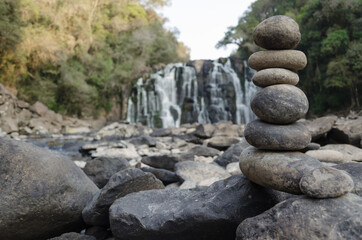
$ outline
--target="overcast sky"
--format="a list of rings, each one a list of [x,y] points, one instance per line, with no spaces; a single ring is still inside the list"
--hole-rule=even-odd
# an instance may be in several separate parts
[[[237,23],[239,18],[255,0],[171,0],[170,6],[164,7],[161,11],[162,15],[168,18],[169,20],[165,27],[172,28],[176,27],[179,31],[179,40],[183,42],[189,47],[191,48],[191,59],[216,59],[220,57],[227,57],[236,47],[225,49],[216,49],[215,46],[218,41],[222,39],[229,26],[235,26]]]

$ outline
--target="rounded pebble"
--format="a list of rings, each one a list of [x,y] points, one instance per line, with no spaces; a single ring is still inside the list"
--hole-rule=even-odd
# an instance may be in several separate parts
[[[282,124],[287,124],[292,123],[304,117],[308,110],[309,105],[308,100],[306,96],[303,91],[296,87],[292,85],[284,84],[279,84],[266,87],[262,89],[255,93],[251,100],[251,107],[254,113],[262,120],[269,123]]]
[[[262,70],[255,73],[252,79],[253,83],[257,86],[262,87],[266,87],[272,85],[279,84],[283,84],[296,85],[299,81],[299,77],[297,73],[283,68],[268,68]]]
[[[294,71],[303,69],[307,64],[307,59],[304,53],[300,51],[296,50],[268,50],[264,51],[260,51],[252,54],[249,58],[248,63],[250,67],[258,71],[263,69],[270,68],[284,68],[289,69]]]
[[[266,19],[257,25],[253,33],[253,38],[255,43],[259,46],[266,49],[291,49],[297,46],[301,39],[301,35],[298,24],[291,17],[278,15]]]
[[[306,195],[310,197],[317,198],[332,198],[341,196],[347,193],[352,191],[354,187],[353,181],[349,174],[342,170],[340,170],[330,167],[326,166],[322,166],[311,171],[305,174],[301,179],[299,185],[302,192]]]
[[[292,124],[286,125],[278,125],[266,123],[258,119],[247,124],[244,134],[246,139],[248,143],[255,147],[260,149],[271,150],[285,150],[287,151],[304,149],[309,144],[311,140],[311,136],[309,131],[303,124],[296,122]]]

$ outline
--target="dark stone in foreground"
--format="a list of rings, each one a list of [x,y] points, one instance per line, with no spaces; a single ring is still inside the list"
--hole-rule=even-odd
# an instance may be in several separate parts
[[[96,240],[96,238],[92,236],[84,235],[78,233],[72,232],[63,234],[60,236],[49,239],[47,240]]]
[[[255,217],[247,219],[239,225],[236,232],[237,240],[253,240],[276,239],[301,239],[320,240],[343,239],[361,239],[362,233],[362,198],[353,194],[348,194],[338,198],[323,199],[299,198],[292,198],[278,204],[271,209]]]
[[[79,231],[83,229],[85,224],[82,219],[81,212],[82,210],[98,189],[90,179],[69,159],[62,155],[35,146],[27,143],[12,140],[5,138],[0,138],[0,239],[12,240],[43,239],[60,235],[65,232]]]
[[[309,104],[306,96],[303,91],[296,87],[291,85],[285,84],[279,84],[270,86],[264,88],[255,93],[251,100],[251,107],[254,113],[262,120],[266,122],[278,124],[287,124],[292,123],[298,120],[303,117],[307,113]]]
[[[187,240],[191,239],[206,240],[226,240],[235,238],[235,230],[237,226],[242,220],[259,214],[272,207],[275,203],[268,190],[254,184],[241,175],[235,175],[225,180],[219,181],[205,189],[179,190],[175,189],[159,190],[152,190],[131,194],[117,200],[110,208],[110,215],[111,229],[116,239],[129,239],[135,240],[144,239],[153,240],[158,239]]]
[[[248,143],[260,149],[271,150],[299,150],[303,149],[308,146],[311,140],[311,136],[309,131],[303,124],[296,122],[292,124],[286,125],[279,125],[269,124],[264,122],[260,120],[255,120],[246,125],[245,132],[244,132],[246,140],[248,141]]]
[[[110,177],[117,172],[127,168],[131,166],[130,165],[129,163],[126,159],[120,158],[114,158],[101,157],[93,159],[92,159],[88,161],[87,162],[83,170],[94,183],[100,188],[104,187],[107,183]]]
[[[215,162],[221,166],[225,167],[230,163],[234,162],[238,162],[241,152],[248,147],[250,147],[250,144],[243,138],[240,142],[231,146],[220,156],[216,159],[215,158]]]
[[[84,208],[82,212],[83,218],[86,223],[90,225],[99,226],[109,226],[109,208],[115,200],[121,197],[125,196],[130,193],[146,190],[155,189],[163,189],[164,185],[151,173],[144,173],[141,169],[131,168],[119,172],[113,175],[110,179],[108,183],[96,194],[94,196],[91,202]]]
[[[149,167],[142,167],[141,170],[145,172],[149,172],[153,174],[154,175],[165,184],[174,183],[174,182],[178,182],[180,179],[174,172],[164,169],[153,168]]]

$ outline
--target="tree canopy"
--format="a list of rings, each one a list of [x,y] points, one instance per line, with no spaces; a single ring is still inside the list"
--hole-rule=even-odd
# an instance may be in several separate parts
[[[362,78],[361,74],[362,66],[362,45],[361,41],[362,35],[362,0],[256,0],[240,18],[238,24],[229,28],[223,39],[218,42],[217,47],[233,44],[238,44],[238,49],[235,54],[244,58],[248,58],[250,54],[261,49],[253,43],[252,34],[254,28],[263,20],[274,15],[286,15],[295,19],[299,24],[302,36],[302,40],[297,48],[305,53],[308,59],[308,64],[306,68],[299,72],[300,78],[300,85],[306,93],[310,102],[311,109],[313,113],[321,114],[327,111],[337,111],[345,109],[361,109],[361,96],[358,92],[362,85]]]
[[[17,88],[19,97],[32,102],[39,100],[43,102],[50,108],[56,111],[72,115],[83,116],[95,115],[101,111],[110,111],[113,105],[126,100],[128,89],[137,78],[149,72],[152,68],[175,61],[186,61],[189,57],[189,49],[177,40],[174,33],[163,27],[165,21],[154,9],[163,6],[169,1],[163,0],[5,0],[0,0],[0,78],[0,82]]]

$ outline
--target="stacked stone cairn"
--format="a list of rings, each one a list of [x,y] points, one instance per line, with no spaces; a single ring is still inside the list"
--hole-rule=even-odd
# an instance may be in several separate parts
[[[252,146],[243,151],[240,157],[240,168],[244,175],[252,181],[263,186],[294,194],[303,194],[316,198],[322,198],[339,197],[353,190],[354,184],[352,178],[344,171],[324,165],[316,159],[310,157],[299,151],[306,148],[310,144],[311,134],[305,126],[297,121],[307,114],[309,104],[304,92],[295,86],[300,81],[296,71],[303,69],[307,63],[307,58],[303,52],[291,49],[296,47],[301,38],[298,24],[292,18],[279,15],[268,18],[259,24],[255,29],[253,34],[254,42],[259,46],[268,50],[253,53],[249,59],[249,66],[257,71],[253,78],[254,84],[262,88],[251,98],[251,108],[259,119],[250,122],[245,129],[245,138]]]

